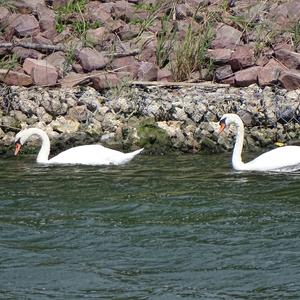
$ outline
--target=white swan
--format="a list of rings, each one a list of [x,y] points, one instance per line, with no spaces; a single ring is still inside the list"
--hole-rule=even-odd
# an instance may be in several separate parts
[[[242,121],[238,115],[234,114],[224,114],[219,122],[220,126],[219,133],[223,131],[225,127],[233,123],[237,126],[236,140],[233,152],[232,159],[232,165],[235,170],[267,171],[294,171],[300,168],[300,146],[286,146],[277,148],[267,152],[259,156],[255,159],[247,163],[243,163],[241,156],[243,146],[244,134],[244,126]]]
[[[42,145],[37,157],[37,162],[45,164],[73,164],[96,165],[117,165],[126,163],[130,161],[135,156],[140,153],[144,149],[140,149],[133,152],[128,153],[124,153],[114,150],[106,148],[101,145],[87,145],[75,147],[67,150],[50,159],[48,159],[50,151],[50,141],[47,134],[43,130],[36,128],[29,128],[21,131],[16,135],[15,140],[15,155],[17,155],[20,150],[21,146],[26,142],[28,138],[34,135],[38,136],[42,141]]]

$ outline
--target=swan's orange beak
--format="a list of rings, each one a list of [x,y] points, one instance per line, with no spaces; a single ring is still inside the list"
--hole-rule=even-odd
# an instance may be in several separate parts
[[[15,146],[15,151],[14,155],[16,156],[19,152],[21,148],[21,144],[20,143],[16,143]]]
[[[225,123],[221,123],[220,126],[218,133],[219,133],[219,134],[223,132],[226,126]]]

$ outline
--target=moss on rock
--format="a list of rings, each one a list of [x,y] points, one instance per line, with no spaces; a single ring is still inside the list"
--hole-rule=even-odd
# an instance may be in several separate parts
[[[138,134],[140,138],[140,143],[139,141],[140,146],[145,148],[147,152],[148,152],[155,154],[160,154],[164,153],[168,151],[172,148],[171,138],[168,135],[166,131],[161,128],[159,128],[155,121],[152,119],[147,119],[143,121],[142,121],[139,126],[137,130]]]

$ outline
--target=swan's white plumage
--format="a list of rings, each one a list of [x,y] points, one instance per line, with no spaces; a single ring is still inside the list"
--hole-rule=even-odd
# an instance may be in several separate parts
[[[133,152],[128,153],[124,153],[111,149],[106,148],[101,145],[83,145],[85,146],[80,146],[69,149],[65,151],[50,159],[48,163],[67,164],[76,164],[99,165],[116,165],[123,164],[129,162],[132,158],[144,149],[140,149]]]
[[[241,154],[242,152],[244,136],[244,126],[242,121],[238,115],[234,114],[224,114],[220,120],[220,124],[227,126],[233,123],[237,126],[236,140],[233,152],[232,159],[232,164],[234,169],[237,170],[262,171],[294,171],[300,169],[300,146],[286,146],[277,148],[262,154],[253,160],[247,163],[242,162]]]
[[[37,158],[37,163],[54,164],[73,164],[96,165],[118,165],[127,163],[144,149],[140,149],[129,153],[122,153],[122,152],[107,148],[101,145],[85,145],[72,148],[65,151],[50,159],[48,159],[50,151],[50,141],[47,135],[43,130],[36,128],[29,128],[19,132],[15,138],[16,145],[22,145],[26,142],[29,137],[33,135],[37,135],[42,141],[42,145]]]

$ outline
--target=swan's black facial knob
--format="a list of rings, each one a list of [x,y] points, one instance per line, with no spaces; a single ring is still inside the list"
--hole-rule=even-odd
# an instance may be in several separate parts
[[[21,148],[21,144],[22,145],[20,141],[20,137],[15,143],[15,151],[14,155],[15,153],[15,157],[19,152]]]
[[[219,122],[220,127],[219,130],[219,134],[225,129],[226,125],[226,118],[222,118]]]

